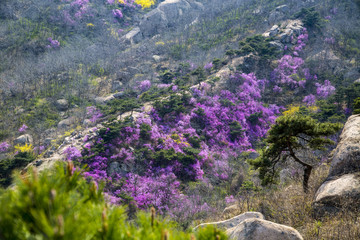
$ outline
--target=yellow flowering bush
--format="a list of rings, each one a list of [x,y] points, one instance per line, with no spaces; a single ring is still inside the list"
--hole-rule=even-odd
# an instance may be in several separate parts
[[[156,1],[154,0],[135,0],[135,3],[141,5],[143,9],[146,8],[148,8],[155,4]]]

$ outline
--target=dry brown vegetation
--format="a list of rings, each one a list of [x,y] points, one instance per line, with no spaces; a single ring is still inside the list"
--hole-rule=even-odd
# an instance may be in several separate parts
[[[262,212],[267,220],[293,227],[300,232],[304,239],[309,240],[333,240],[331,239],[351,240],[360,239],[360,212],[352,212],[344,210],[335,215],[327,215],[320,219],[315,218],[312,206],[315,193],[318,188],[327,176],[329,167],[326,164],[316,169],[312,175],[309,182],[310,188],[306,195],[302,190],[301,179],[294,179],[288,184],[275,189],[253,195],[247,203],[243,201],[239,203],[239,209],[232,212],[233,217],[243,212],[249,211],[255,211]]]

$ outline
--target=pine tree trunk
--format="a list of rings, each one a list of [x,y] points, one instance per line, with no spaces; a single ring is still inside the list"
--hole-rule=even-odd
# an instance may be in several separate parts
[[[306,167],[305,165],[304,171],[303,186],[304,192],[307,193],[308,191],[308,183],[311,173],[313,167],[309,165],[307,165]]]

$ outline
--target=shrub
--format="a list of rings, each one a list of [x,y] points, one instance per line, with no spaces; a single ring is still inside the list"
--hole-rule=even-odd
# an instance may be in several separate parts
[[[204,228],[195,233],[179,231],[175,223],[162,219],[157,218],[153,209],[151,213],[139,212],[132,222],[127,221],[126,209],[122,206],[108,205],[105,200],[101,185],[97,186],[94,182],[89,183],[82,176],[80,170],[75,169],[70,162],[66,164],[59,162],[55,169],[43,172],[39,175],[34,170],[30,173],[28,179],[17,175],[16,179],[17,187],[0,192],[0,239],[113,239],[197,239],[201,240],[210,239],[227,239],[226,235],[213,227]]]

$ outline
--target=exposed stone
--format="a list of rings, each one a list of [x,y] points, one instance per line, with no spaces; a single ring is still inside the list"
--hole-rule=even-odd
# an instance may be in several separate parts
[[[272,37],[277,35],[279,31],[279,26],[277,25],[273,25],[275,26],[272,26],[271,30],[270,28],[269,36]]]
[[[168,21],[168,27],[174,27],[180,23],[185,14],[188,15],[190,12],[191,7],[189,3],[187,1],[183,0],[167,0],[163,2],[162,2],[158,5],[158,9],[164,12],[165,15]]]
[[[139,27],[136,27],[134,28],[124,36],[123,35],[122,40],[124,40],[126,44],[134,44],[139,43],[142,39],[143,38]]]
[[[346,174],[338,178],[324,182],[318,190],[315,196],[314,208],[317,215],[321,216],[325,213],[335,213],[343,208],[350,209],[354,209],[359,207],[360,201],[360,173],[356,173],[354,174]]]
[[[239,240],[264,240],[262,239],[271,240],[303,240],[303,239],[299,232],[293,228],[268,221],[261,218],[249,218],[251,219],[246,219],[239,224],[237,226],[227,230],[226,233],[229,235],[230,239]]]
[[[33,167],[39,172],[41,172],[45,170],[53,168],[58,161],[60,161],[64,160],[63,156],[58,154],[54,154],[54,155],[48,158],[45,158],[39,159],[29,164],[25,169],[28,169],[29,167]]]
[[[288,13],[289,12],[289,8],[288,5],[283,5],[276,7],[276,9],[274,10],[279,11],[284,13]]]
[[[65,99],[60,99],[56,101],[56,107],[58,111],[66,111],[68,109],[69,105],[68,101]]]
[[[186,24],[189,24],[194,21],[199,14],[199,12],[204,10],[204,6],[200,3],[195,1],[177,0],[165,0],[159,4],[157,8],[151,11],[145,15],[140,23],[139,27],[141,32],[144,37],[151,37],[161,33],[165,30],[169,28],[175,28],[181,25],[186,26]]]
[[[330,169],[329,173],[329,177],[338,176],[343,174],[352,173],[360,171],[360,144],[359,146],[360,138],[360,115],[354,115],[349,117],[340,136],[340,140],[336,148],[332,153],[332,160]]]
[[[229,229],[233,228],[237,226],[242,222],[247,219],[264,219],[264,217],[261,213],[257,212],[247,212],[242,214],[227,220],[218,222],[204,223],[199,225],[194,228],[194,230],[198,230],[196,229],[209,225],[213,225],[219,228],[224,229]]]
[[[275,47],[278,51],[283,51],[284,49],[284,45],[282,44],[278,41],[270,41],[269,43],[271,47]]]
[[[154,9],[145,15],[139,26],[141,31],[142,35],[146,37],[150,37],[160,33],[161,32],[166,29],[168,22],[168,21],[164,12],[158,9]]]
[[[70,126],[74,124],[75,120],[75,119],[71,117],[67,119],[65,119],[63,120],[58,123],[58,128],[61,129],[69,128]]]
[[[116,98],[112,95],[108,95],[110,96],[102,97],[97,97],[94,99],[96,104],[103,105],[107,104],[110,101]]]
[[[155,62],[157,63],[161,62],[162,58],[160,57],[162,56],[154,55],[152,57]]]
[[[14,145],[18,145],[33,144],[33,140],[32,136],[28,134],[25,134],[20,136],[14,140]]]

